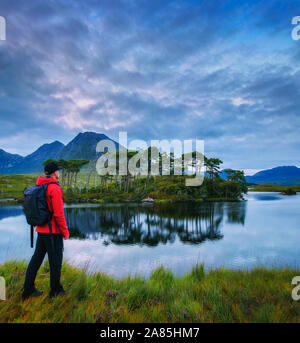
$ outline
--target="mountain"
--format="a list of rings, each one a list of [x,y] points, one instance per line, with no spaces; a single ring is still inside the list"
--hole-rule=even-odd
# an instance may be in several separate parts
[[[17,165],[22,162],[23,158],[21,155],[15,154],[11,154],[6,152],[2,149],[0,149],[0,171],[9,171],[12,167]]]
[[[280,166],[270,169],[261,171],[251,176],[247,176],[246,179],[248,183],[263,184],[273,184],[289,186],[290,185],[300,185],[300,169],[295,166]]]
[[[26,156],[23,160],[21,164],[20,164],[14,168],[14,173],[31,173],[40,171],[44,170],[42,165],[44,161],[50,158],[55,159],[59,157],[61,152],[64,147],[64,144],[58,141],[53,142],[44,144],[31,154]]]
[[[1,149],[0,154],[0,174],[10,174],[27,173],[38,172],[42,170],[42,164],[46,159],[51,158],[55,159],[59,157],[60,153],[64,146],[61,142],[57,141],[51,143],[45,144],[40,147],[33,153],[24,157],[17,155],[10,154]]]
[[[229,175],[225,172],[230,170],[232,169],[225,169],[221,170],[218,174],[220,177],[227,181],[228,176]]]
[[[60,154],[60,157],[66,160],[75,159],[83,159],[94,160],[98,159],[101,154],[96,152],[96,146],[100,140],[109,140],[115,143],[116,150],[119,150],[119,144],[103,134],[99,134],[94,132],[83,132],[85,133],[80,133],[71,141],[63,148]]]
[[[1,149],[0,150],[0,174],[24,174],[28,173],[41,172],[43,168],[42,163],[49,158],[56,159],[62,158],[66,160],[75,159],[80,159],[97,160],[102,154],[96,152],[96,147],[99,141],[105,139],[114,142],[117,150],[119,150],[119,144],[108,137],[106,135],[93,132],[83,132],[85,133],[80,133],[71,141],[66,146],[62,143],[58,141],[50,143],[44,144],[31,154],[30,154],[25,157],[18,155],[8,153]]]

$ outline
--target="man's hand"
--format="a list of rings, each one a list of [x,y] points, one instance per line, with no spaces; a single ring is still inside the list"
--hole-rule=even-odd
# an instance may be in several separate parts
[[[69,235],[62,238],[64,239],[65,240],[69,239]]]

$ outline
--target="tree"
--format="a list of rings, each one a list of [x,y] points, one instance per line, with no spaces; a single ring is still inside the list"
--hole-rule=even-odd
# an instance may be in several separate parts
[[[220,170],[220,165],[224,162],[217,158],[210,158],[204,157],[204,165],[206,166],[210,179],[212,179],[217,175],[219,174]]]
[[[67,173],[68,167],[68,161],[67,161],[63,159],[59,159],[57,162],[57,163],[62,169],[62,188],[66,187],[65,186],[65,178]]]
[[[66,179],[67,176],[67,185],[68,187],[72,187],[73,178],[75,175],[75,186],[76,188],[78,174],[83,166],[90,162],[86,159],[77,159],[66,161],[68,160],[60,159],[57,161],[53,159],[49,159],[43,162],[44,167],[47,163],[53,162],[57,163],[59,167],[62,167],[62,185],[64,188]]]
[[[48,159],[43,162],[43,166],[45,166],[49,163],[50,163],[54,162],[57,163],[57,161],[53,159]]]
[[[78,173],[79,173],[81,168],[88,163],[89,163],[89,160],[85,159],[72,159],[74,160],[69,160],[67,164],[67,169],[71,174],[70,182],[69,187],[72,187],[73,177],[75,177],[75,182],[74,180],[75,186],[76,188],[77,183],[77,179]]]
[[[236,170],[228,170],[224,171],[227,173],[227,180],[226,195],[227,198],[228,194],[228,187],[232,184],[238,185],[238,186],[232,195],[235,197],[241,193],[247,193],[248,189],[247,187],[247,183],[244,175],[244,171]]]

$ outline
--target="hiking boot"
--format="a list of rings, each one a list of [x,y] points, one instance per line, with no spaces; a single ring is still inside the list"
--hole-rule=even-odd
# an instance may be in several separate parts
[[[67,295],[67,293],[63,290],[62,290],[58,292],[50,292],[50,298],[55,298],[57,296],[62,296],[62,297]]]
[[[31,297],[38,297],[42,295],[43,293],[43,291],[34,290],[31,294],[27,295],[22,294],[24,295],[22,295],[22,299],[25,300]]]

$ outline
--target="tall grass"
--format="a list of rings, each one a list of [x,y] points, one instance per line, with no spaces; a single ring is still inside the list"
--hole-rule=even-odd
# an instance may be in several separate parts
[[[89,274],[83,269],[76,268],[64,263],[62,270],[62,282],[69,294],[65,297],[49,298],[49,265],[47,260],[40,270],[36,283],[37,288],[44,291],[43,296],[22,301],[21,294],[27,265],[23,262],[10,261],[0,266],[0,275],[6,278],[7,292],[7,301],[0,301],[0,322],[151,322],[300,322],[300,303],[293,300],[291,296],[292,287],[291,280],[296,275],[300,275],[300,270],[284,269],[272,269],[258,268],[251,271],[236,271],[225,269],[219,269],[205,272],[202,265],[196,265],[191,272],[181,277],[177,277],[170,271],[161,266],[154,271],[148,280],[137,276],[118,280],[102,273]]]

